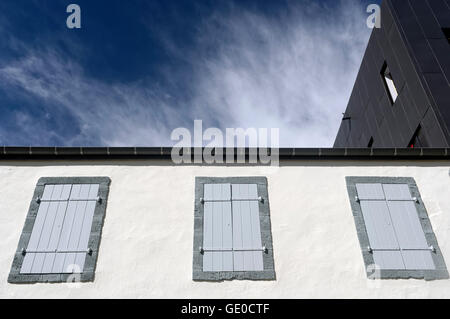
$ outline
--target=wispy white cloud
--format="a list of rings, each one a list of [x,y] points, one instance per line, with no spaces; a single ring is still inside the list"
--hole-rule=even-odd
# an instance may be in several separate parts
[[[199,30],[197,39],[188,51],[179,52],[175,44],[165,39],[169,52],[179,59],[184,59],[193,71],[190,82],[187,86],[188,94],[181,97],[169,88],[159,87],[147,79],[132,83],[108,84],[87,76],[80,65],[66,59],[55,50],[31,51],[26,56],[0,69],[0,85],[17,87],[57,108],[61,108],[70,113],[80,128],[80,132],[64,143],[68,145],[100,144],[113,146],[124,145],[171,145],[170,134],[172,129],[192,123],[194,119],[203,119],[206,125],[217,125],[221,128],[231,127],[280,128],[281,146],[331,146],[338,129],[341,117],[349,98],[370,32],[365,25],[366,17],[359,1],[341,1],[332,8],[307,1],[293,2],[285,12],[270,16],[253,11],[231,8],[224,13],[218,12],[204,21]],[[27,129],[22,134],[32,134]],[[170,79],[168,66],[166,77]]]

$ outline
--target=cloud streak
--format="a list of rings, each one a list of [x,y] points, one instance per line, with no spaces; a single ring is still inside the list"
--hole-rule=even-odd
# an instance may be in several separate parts
[[[352,88],[370,32],[365,26],[366,14],[358,1],[342,1],[332,7],[307,2],[291,3],[285,11],[270,15],[230,6],[226,13],[217,12],[203,21],[192,46],[183,52],[169,39],[164,39],[168,53],[189,65],[186,69],[174,70],[172,66],[163,66],[161,75],[166,79],[167,87],[156,84],[150,79],[141,79],[132,83],[105,83],[87,76],[80,65],[67,59],[55,48],[28,52],[26,56],[0,68],[0,87],[17,89],[47,104],[49,113],[60,110],[69,113],[79,132],[61,142],[65,145],[151,146],[172,145],[170,134],[173,129],[184,126],[191,127],[195,118],[203,120],[205,126],[255,128],[280,128],[280,146],[301,147],[324,147],[332,145]],[[41,125],[30,120],[30,115],[19,112],[16,116],[23,124],[20,134],[32,144],[42,144],[60,134],[59,130],[45,131]],[[183,84],[185,94],[178,93],[172,77],[178,74],[191,80]],[[6,144],[9,132],[0,131],[0,137]]]

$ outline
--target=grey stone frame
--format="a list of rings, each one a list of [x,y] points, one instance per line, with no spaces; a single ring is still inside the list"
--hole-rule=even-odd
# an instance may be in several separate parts
[[[449,279],[449,276],[443,256],[436,237],[433,231],[431,223],[424,204],[414,178],[406,177],[346,177],[347,189],[354,219],[365,265],[368,278],[373,279],[424,279],[428,281],[432,280]],[[370,270],[369,266],[374,264],[373,254],[368,251],[370,244],[360,204],[356,199],[357,194],[356,183],[373,183],[396,184],[408,184],[412,197],[418,198],[418,203],[415,204],[419,217],[428,245],[433,246],[436,250],[432,255],[433,260],[436,267],[436,270],[381,270],[379,277],[375,278]]]
[[[193,281],[214,281],[237,280],[276,280],[273,251],[268,190],[266,177],[227,177],[223,178],[215,177],[196,177],[195,182],[195,198],[194,221],[193,263]],[[265,245],[267,249],[263,256],[263,261],[264,271],[246,271],[240,272],[236,271],[208,272],[203,272],[203,256],[200,250],[203,244],[203,228],[204,206],[201,202],[204,194],[204,184],[214,184],[216,183],[245,184],[257,184],[258,196],[263,198],[263,202],[259,202],[260,223],[262,240],[263,245]]]
[[[19,242],[16,250],[8,280],[9,283],[18,284],[47,283],[56,283],[67,282],[69,278],[73,274],[20,274],[20,270],[25,256],[22,253],[22,249],[27,247],[29,242],[39,207],[36,198],[42,198],[44,190],[45,184],[99,184],[99,195],[102,200],[96,204],[88,247],[92,248],[92,253],[87,253],[83,273],[80,274],[80,282],[90,282],[94,281],[96,265],[101,238],[101,234],[105,215],[109,192],[109,188],[111,180],[107,177],[44,177],[39,179],[33,196]]]

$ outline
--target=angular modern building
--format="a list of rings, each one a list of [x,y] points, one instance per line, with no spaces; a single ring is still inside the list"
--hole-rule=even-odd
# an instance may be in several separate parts
[[[374,28],[359,71],[351,96],[333,147],[449,147],[450,141],[450,0],[384,0],[381,9],[381,28]]]
[[[250,163],[247,155],[245,163],[225,164],[173,164],[170,148],[21,148],[7,147],[0,149],[0,232],[0,298],[270,298],[450,298],[450,283],[447,265],[450,261],[450,202],[449,149],[280,149],[279,166]]]

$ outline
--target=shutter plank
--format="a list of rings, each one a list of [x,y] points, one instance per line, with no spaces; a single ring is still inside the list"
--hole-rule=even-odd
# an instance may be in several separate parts
[[[71,191],[70,198],[72,200],[77,200],[80,198],[79,194],[80,196],[81,186],[83,185],[78,184],[74,184]]]
[[[43,265],[41,272],[44,274],[48,274],[52,273],[53,266],[55,258],[56,258],[56,253],[46,253]]]
[[[99,184],[91,184],[90,187],[88,197],[87,199],[96,200],[98,195],[99,188]]]
[[[81,200],[85,200],[89,199],[89,193],[91,185],[89,184],[82,184],[81,186],[80,193],[78,199]]]
[[[243,263],[244,271],[251,271],[255,270],[254,267],[255,269],[253,258],[253,252],[251,251],[244,251],[243,254]]]
[[[60,240],[58,244],[58,250],[63,251],[67,251],[68,249],[69,242],[72,228],[74,221],[78,202],[69,201],[68,204],[66,214],[63,225]]]
[[[401,249],[428,249],[428,247],[424,232],[421,224],[419,218],[415,205],[412,201],[392,201],[388,203],[390,212],[396,233]]]
[[[73,221],[69,242],[67,247],[69,251],[75,251],[78,249],[78,245],[80,238],[83,222],[84,214],[87,206],[87,202],[85,201],[78,201],[76,210]]]
[[[372,184],[368,183],[366,184],[356,184],[357,191],[359,199],[362,200],[380,200],[385,199],[385,197],[383,189],[381,184]]]
[[[72,185],[70,184],[65,184],[64,186],[63,184],[63,189],[60,197],[59,200],[62,200],[67,201],[69,199],[72,187]]]
[[[383,201],[361,201],[361,207],[371,247],[374,249],[400,249],[396,239],[387,204]]]
[[[57,253],[53,264],[52,273],[63,273],[64,264],[65,258],[67,254],[65,253]]]
[[[58,210],[59,202],[50,202],[50,203],[42,229],[41,234],[39,241],[38,248],[37,246],[37,251],[46,251],[49,244],[52,231],[54,225]],[[60,193],[58,196],[59,197]]]
[[[222,253],[223,265],[222,271],[233,271],[233,252],[231,251],[225,251]]]
[[[43,266],[46,255],[45,253],[36,253],[33,264],[31,269],[31,273],[34,274],[40,274],[42,271]]]
[[[232,199],[237,200],[256,200],[258,199],[257,186],[256,184],[232,184]]]
[[[405,262],[406,269],[411,270],[431,270],[436,269],[432,257],[431,252],[425,250],[419,251],[411,251],[405,250],[407,251],[402,251],[403,258]]]
[[[27,250],[32,251],[37,251],[38,246],[39,242],[45,222],[46,217],[50,204],[49,202],[41,202],[38,211],[35,221],[27,248]]]
[[[51,200],[54,187],[56,186],[54,185],[45,185],[44,187],[44,191],[41,200]]]
[[[237,251],[233,252],[233,261],[234,261],[233,265],[234,267],[234,271],[244,271],[244,252],[240,251]]]
[[[383,187],[385,194],[387,200],[410,200],[412,199],[408,184],[383,184]]]
[[[223,209],[222,202],[213,202],[213,210],[212,214],[213,224],[213,241],[212,245],[214,250],[219,250],[223,249]],[[216,256],[214,254],[214,261]]]
[[[74,272],[77,273],[82,273],[84,269],[85,260],[86,256],[86,253],[76,253],[74,264],[75,265]]]
[[[86,207],[84,214],[83,223],[82,222],[81,232],[80,236],[77,250],[82,251],[87,250],[88,246],[89,239],[91,231],[94,214],[96,205],[96,201],[88,201]]]
[[[203,232],[203,248],[206,250],[211,250],[213,247],[213,204],[215,203],[209,202],[205,202],[204,207],[204,219],[203,223],[204,227]],[[212,256],[213,255],[209,256],[211,259],[211,270],[212,268]]]
[[[261,251],[253,251],[253,262],[254,266],[253,270],[256,271],[262,271],[264,270],[263,261],[263,252]]]
[[[405,268],[403,261],[401,252],[399,251],[374,251],[373,254],[375,264],[379,266],[381,269],[390,270],[404,270]]]
[[[31,271],[34,260],[36,254],[34,253],[26,253],[23,260],[20,272],[22,274],[27,274],[31,273]]]
[[[212,253],[212,271],[222,271],[223,269],[223,252],[219,252],[215,251],[213,252]]]
[[[213,270],[213,256],[212,252],[204,252],[203,259],[203,271],[208,272],[214,271]]]
[[[219,201],[223,201],[230,200],[231,198],[231,185],[229,184],[205,184],[204,187],[204,200],[207,201],[213,201],[211,200]]]
[[[249,206],[250,215],[251,223],[252,245],[252,249],[261,249],[262,247],[261,236],[260,223],[259,210],[259,206],[258,202],[254,201],[250,202],[248,202]]]
[[[51,250],[53,251],[57,249],[58,247],[58,243],[60,239],[62,228],[67,206],[67,202],[54,202],[58,204],[57,210],[50,236],[48,245],[47,246],[47,250]]]
[[[62,273],[73,273],[75,265],[75,263],[76,253],[66,253],[66,254],[62,271]]]

